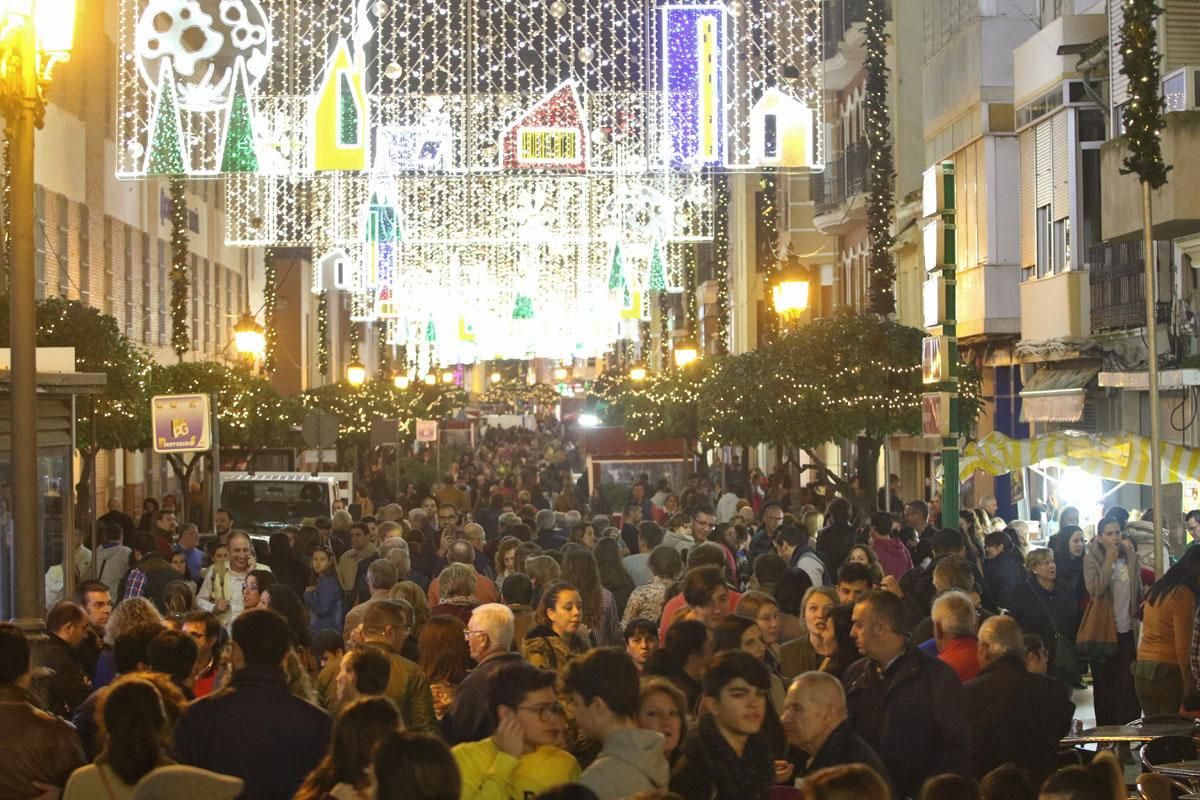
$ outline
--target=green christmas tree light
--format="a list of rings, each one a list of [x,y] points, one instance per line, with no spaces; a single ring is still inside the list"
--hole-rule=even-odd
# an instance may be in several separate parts
[[[647,285],[650,291],[665,291],[667,287],[664,264],[660,244],[656,241],[653,246],[649,267],[649,276],[647,281]]]
[[[358,107],[355,102],[354,92],[348,75],[343,72],[339,84],[340,125],[339,136],[339,142],[343,145],[353,145],[358,143],[359,119]]]
[[[149,148],[145,171],[148,176],[162,176],[181,175],[186,173],[183,161],[180,136],[180,119],[176,96],[174,68],[170,59],[164,57],[161,61],[159,83]]]
[[[534,318],[533,303],[532,298],[526,295],[518,295],[515,300],[512,315],[512,319],[517,320],[530,320]]]
[[[619,241],[614,247],[613,255],[608,283],[608,289],[613,290],[619,289],[625,284],[624,267],[623,257]]]
[[[234,92],[231,101],[225,132],[221,172],[228,173],[252,173],[258,171],[258,163],[254,143],[253,121],[250,112],[244,61],[239,58],[235,66]]]

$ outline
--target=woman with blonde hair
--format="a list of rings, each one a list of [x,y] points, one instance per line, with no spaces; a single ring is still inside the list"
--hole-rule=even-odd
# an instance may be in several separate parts
[[[93,683],[93,689],[99,689],[113,682],[117,674],[113,646],[118,637],[144,626],[164,626],[163,618],[149,598],[136,597],[123,600],[114,607],[105,628],[104,641],[108,646],[99,656]]]

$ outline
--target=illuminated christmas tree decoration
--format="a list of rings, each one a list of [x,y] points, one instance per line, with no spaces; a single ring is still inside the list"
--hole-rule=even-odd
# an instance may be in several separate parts
[[[255,147],[253,118],[249,103],[249,90],[244,61],[239,57],[234,70],[234,87],[226,117],[225,129],[222,137],[223,145],[223,152],[221,160],[221,173],[231,173],[258,172],[258,162]]]
[[[181,132],[180,114],[176,100],[176,91],[170,59],[165,59],[162,65],[149,146],[146,153],[145,174],[152,176],[180,175],[186,172],[180,140]]]
[[[321,83],[312,102],[311,119],[312,164],[315,171],[364,171],[368,164],[368,99],[365,91],[362,60],[353,58],[346,40],[339,39],[325,68]]]

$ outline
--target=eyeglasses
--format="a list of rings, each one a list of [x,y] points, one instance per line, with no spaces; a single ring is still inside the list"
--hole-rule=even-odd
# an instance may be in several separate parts
[[[484,636],[488,635],[486,632],[482,631],[464,630],[464,639],[469,642],[474,635],[480,636]]]
[[[563,716],[565,713],[563,707],[557,703],[532,706],[518,706],[518,710],[528,711],[537,715],[538,719],[543,722],[551,721],[555,716]]]

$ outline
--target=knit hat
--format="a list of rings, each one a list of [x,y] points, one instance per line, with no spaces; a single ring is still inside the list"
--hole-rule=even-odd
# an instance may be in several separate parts
[[[137,783],[132,796],[133,800],[174,800],[185,796],[191,800],[235,800],[242,792],[245,784],[242,779],[184,765],[171,765],[157,768],[148,773]]]

